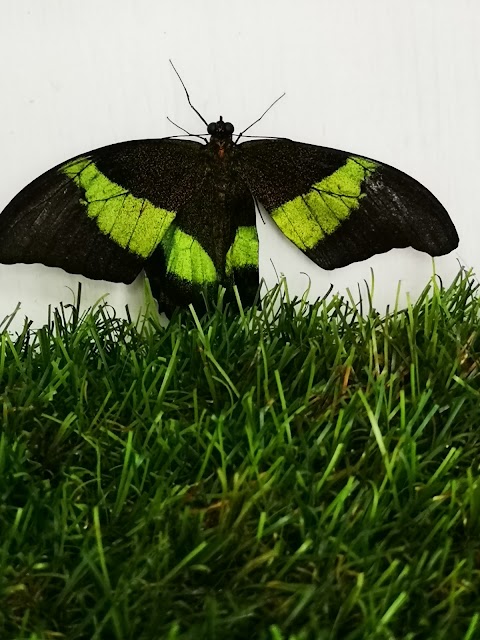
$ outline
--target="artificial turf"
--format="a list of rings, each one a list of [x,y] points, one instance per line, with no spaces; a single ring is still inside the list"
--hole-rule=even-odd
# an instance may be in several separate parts
[[[381,316],[364,301],[362,309],[350,299],[331,295],[311,306],[304,300],[289,301],[282,286],[266,296],[262,308],[240,309],[223,304],[221,291],[217,302],[201,319],[189,309],[176,313],[165,328],[152,312],[140,322],[119,319],[107,305],[80,315],[77,307],[57,309],[45,327],[12,336],[6,327],[0,337],[0,640],[147,640],[228,639],[303,640],[424,639],[473,640],[480,637],[480,289],[474,278],[462,271],[447,289],[434,278],[416,302]]]

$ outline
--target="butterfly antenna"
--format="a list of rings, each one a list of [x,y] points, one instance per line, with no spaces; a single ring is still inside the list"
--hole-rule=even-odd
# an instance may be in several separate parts
[[[171,123],[176,127],[184,132],[189,136],[193,136],[188,131],[176,123],[169,117],[167,115],[167,120]]]
[[[192,137],[196,137],[200,138],[205,142],[206,142],[205,138],[202,136],[198,134],[192,134],[182,127],[176,123],[169,117],[167,115],[167,120],[180,130],[184,132],[187,136]]]
[[[189,94],[183,81],[181,77],[175,67],[171,59],[169,61],[176,74],[180,81],[183,87],[187,97],[188,102],[190,106],[196,113],[204,123],[208,128],[208,124],[206,121],[196,108],[192,104],[190,99]]]
[[[285,96],[285,92],[277,98],[262,114],[259,118],[252,123],[245,129],[240,133],[236,139],[235,144],[237,144],[241,136],[247,131],[261,120],[266,114],[279,100]]]

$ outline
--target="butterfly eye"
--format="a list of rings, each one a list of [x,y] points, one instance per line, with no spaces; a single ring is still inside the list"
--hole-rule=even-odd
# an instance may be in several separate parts
[[[209,135],[211,135],[215,134],[216,130],[217,127],[215,122],[211,122],[213,123],[208,124],[207,131]]]
[[[234,127],[232,123],[226,121],[224,129],[227,134],[232,134],[234,131]]]

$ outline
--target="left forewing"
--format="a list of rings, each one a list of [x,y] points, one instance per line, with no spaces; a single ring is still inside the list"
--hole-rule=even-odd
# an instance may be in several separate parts
[[[124,142],[88,152],[50,170],[35,180],[18,194],[0,215],[0,263],[42,263],[48,266],[54,266],[95,279],[130,282],[134,279],[167,232],[176,214],[205,172],[201,154],[202,145],[188,141],[164,139]]]
[[[279,139],[247,142],[239,145],[241,170],[253,194],[265,207],[283,233],[319,266],[329,269],[343,266],[395,248],[410,246],[435,256],[451,252],[458,245],[458,235],[448,213],[437,199],[417,181],[400,171],[375,161],[337,150]]]

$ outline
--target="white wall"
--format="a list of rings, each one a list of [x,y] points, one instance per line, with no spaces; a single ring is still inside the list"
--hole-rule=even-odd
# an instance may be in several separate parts
[[[436,269],[447,282],[458,269],[458,263],[478,267],[479,230],[477,189],[480,178],[480,80],[479,61],[480,3],[475,0],[248,0],[233,3],[211,0],[0,0],[0,211],[26,183],[50,167],[81,152],[121,140],[177,134],[166,118],[167,114],[188,129],[203,132],[203,125],[189,108],[182,89],[167,62],[172,58],[187,84],[194,103],[209,122],[222,114],[239,128],[247,126],[284,90],[287,95],[251,133],[280,136],[361,153],[401,168],[431,189],[449,211],[462,240],[458,251],[436,260]],[[308,281],[300,272],[308,272],[312,279],[312,299],[324,293],[331,283],[340,291],[370,277],[370,268],[375,270],[376,303],[380,308],[395,298],[398,281],[415,296],[432,274],[432,258],[409,249],[396,250],[330,273],[319,269],[275,233],[261,225],[261,270],[271,284],[276,277],[269,259],[288,277],[291,290],[302,294]],[[48,303],[71,302],[79,277],[37,265],[0,266],[0,321],[21,300],[23,313],[43,323]],[[85,299],[90,304],[107,291],[113,292],[108,299],[121,311],[126,301],[136,310],[143,296],[140,281],[130,287],[83,280]]]

